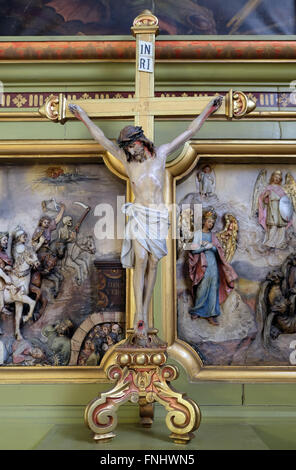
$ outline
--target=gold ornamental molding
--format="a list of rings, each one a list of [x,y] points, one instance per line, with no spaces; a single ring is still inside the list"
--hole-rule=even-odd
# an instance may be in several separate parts
[[[23,160],[24,159],[38,161],[39,162],[54,158],[59,159],[75,159],[80,158],[84,159],[93,158],[97,159],[106,157],[106,151],[97,143],[91,140],[35,140],[28,139],[24,140],[0,140],[0,159],[11,159],[11,161]]]
[[[28,111],[24,112],[22,111],[0,112],[0,122],[48,122],[48,120],[55,122],[59,121],[63,123],[62,119],[60,119],[54,114],[55,109],[53,106],[51,118],[49,112],[47,117],[44,109],[40,108],[39,111]],[[286,121],[291,122],[296,121],[296,111],[253,111],[249,114],[246,114],[239,118],[242,121],[264,121],[268,122],[277,121]],[[209,117],[208,120],[215,121],[227,120],[227,117],[216,114]],[[166,119],[166,121],[171,120],[175,120],[177,118],[169,117],[165,116],[156,118],[156,120]],[[194,115],[193,109],[191,116],[180,116],[181,119],[190,120]],[[123,116],[122,120],[130,118]],[[70,115],[67,119],[74,119]]]
[[[195,98],[189,97],[148,97],[140,93],[135,98],[119,99],[105,99],[100,101],[100,107],[97,100],[70,100],[74,104],[81,104],[90,118],[131,118],[149,120],[156,118],[166,118],[171,117],[175,118],[192,117],[200,113],[212,97],[204,96]],[[216,111],[215,115],[229,119],[240,119],[255,110],[256,104],[251,98],[246,96],[243,92],[230,90],[223,99],[221,107]],[[59,96],[53,96],[47,99],[44,104],[39,110],[40,116],[49,120],[63,123],[69,119],[76,119],[68,109],[66,96],[61,93]]]
[[[119,97],[99,99],[100,107],[98,111],[98,100],[92,99],[70,99],[63,93],[49,96],[38,110],[26,111],[5,111],[5,107],[0,112],[0,122],[13,122],[38,121],[59,123],[63,124],[69,120],[76,119],[67,109],[67,103],[81,103],[90,116],[94,118],[119,119],[123,120],[142,115],[153,117],[157,120],[191,119],[197,115],[199,107],[206,104],[210,97],[206,96],[193,97],[189,96],[174,97],[170,96],[155,96],[145,100],[141,97],[124,98],[118,93]],[[265,110],[257,109],[252,94],[230,89],[225,95],[221,108],[213,115],[208,118],[212,121],[230,120],[255,121],[296,121],[296,110]]]

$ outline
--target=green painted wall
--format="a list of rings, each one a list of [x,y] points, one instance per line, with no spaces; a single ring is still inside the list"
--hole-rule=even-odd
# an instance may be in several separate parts
[[[38,440],[51,422],[81,422],[85,405],[99,393],[109,388],[110,384],[0,384],[0,431],[5,433],[6,448],[13,445],[15,421],[20,430],[22,424],[33,419],[39,424],[30,438],[25,436],[24,439]],[[180,377],[172,384],[177,390],[185,392],[199,404],[206,419],[212,419],[267,420],[276,417],[286,419],[296,418],[296,384],[271,384],[189,383],[184,371],[180,369]],[[106,63],[86,64],[0,64],[0,79],[4,84],[4,91],[16,92],[33,91],[52,91],[133,90],[134,69],[132,64],[111,64]],[[217,64],[196,63],[187,65],[161,64],[156,67],[156,90],[227,90],[231,87],[251,91],[269,90],[274,91],[287,89],[290,81],[296,78],[294,64]],[[295,122],[218,122],[213,121],[205,124],[198,135],[199,139],[223,138],[232,139],[294,139],[295,131]],[[0,122],[0,139],[89,139],[89,134],[80,122],[71,121],[63,125],[48,122]],[[159,144],[169,140],[188,126],[185,121],[179,122],[159,121],[155,127],[155,142]],[[110,138],[116,138],[124,122],[118,121],[112,122],[100,120],[96,122]],[[137,407],[125,404],[119,411],[119,421],[136,421],[138,412]],[[160,328],[160,275],[155,293],[156,326]],[[160,407],[156,407],[156,414],[162,417],[164,412]]]

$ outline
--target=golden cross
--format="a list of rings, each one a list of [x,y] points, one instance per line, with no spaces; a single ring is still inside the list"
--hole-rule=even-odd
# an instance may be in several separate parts
[[[154,84],[155,38],[158,32],[158,20],[150,11],[146,10],[135,19],[131,30],[136,39],[136,61],[135,84],[135,94],[133,98],[122,99],[84,100],[71,100],[71,103],[80,104],[90,118],[133,118],[136,126],[142,126],[147,139],[154,140],[154,117],[197,117],[213,97],[155,97]],[[215,114],[229,119],[241,117],[255,108],[255,103],[239,91],[235,92],[230,90],[223,99],[222,104]],[[73,114],[69,111],[66,96],[62,93],[58,96],[50,97],[39,111],[41,115],[51,120],[64,123],[67,119],[74,119]],[[121,162],[106,152],[103,159],[111,171],[127,181],[127,199],[132,201],[133,197],[130,183]],[[134,308],[134,301],[132,281],[132,270],[127,270],[127,327],[131,327]],[[169,196],[164,198],[167,205],[172,202],[172,194],[171,171],[166,171],[164,194]],[[152,309],[150,309],[150,327],[153,327],[153,318]],[[166,262],[171,262],[172,257],[167,257]],[[172,273],[174,266],[170,266]]]

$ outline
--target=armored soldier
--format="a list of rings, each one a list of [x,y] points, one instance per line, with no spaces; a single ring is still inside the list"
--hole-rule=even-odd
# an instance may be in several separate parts
[[[12,282],[9,275],[7,274],[12,268],[13,260],[6,252],[8,246],[9,234],[8,232],[2,232],[0,235],[0,313],[8,314],[12,313],[5,307],[4,293],[4,289],[12,285]],[[3,334],[1,327],[0,328],[0,334]]]

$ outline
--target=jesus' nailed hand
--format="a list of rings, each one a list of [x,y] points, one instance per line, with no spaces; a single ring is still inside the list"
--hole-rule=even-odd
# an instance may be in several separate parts
[[[156,278],[158,261],[167,254],[166,242],[165,238],[159,238],[151,237],[151,233],[156,233],[143,223],[148,213],[149,223],[157,228],[157,224],[169,225],[168,212],[164,207],[163,190],[164,185],[165,165],[168,155],[180,148],[185,142],[194,137],[208,117],[212,114],[221,106],[223,97],[219,96],[213,98],[204,109],[190,124],[188,128],[169,143],[157,147],[149,140],[145,136],[141,126],[126,126],[120,133],[116,144],[107,138],[99,127],[94,124],[83,109],[74,103],[68,105],[70,111],[86,125],[94,139],[123,164],[130,181],[135,198],[133,203],[124,205],[124,211],[129,217],[125,238],[122,249],[121,260],[124,267],[134,268],[133,284],[136,310],[134,320],[134,328],[136,336],[147,339],[148,325],[148,313]],[[143,228],[135,234],[132,227],[136,225]],[[139,224],[133,224],[138,219]]]

